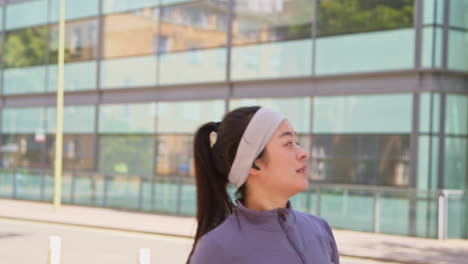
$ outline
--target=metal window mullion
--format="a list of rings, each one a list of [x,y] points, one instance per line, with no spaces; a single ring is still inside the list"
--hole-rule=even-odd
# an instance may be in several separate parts
[[[155,206],[155,182],[157,175],[157,165],[158,167],[157,159],[159,155],[159,138],[157,133],[158,129],[158,103],[154,102],[154,122],[153,126],[154,130],[153,132],[154,148],[154,155],[152,163],[153,170],[152,173],[153,177],[151,177],[151,191],[150,195],[151,199],[151,210],[154,210]]]
[[[417,188],[418,175],[418,154],[419,129],[420,97],[420,92],[413,93],[412,125],[410,140],[410,153],[411,157],[410,159],[411,163],[410,170],[410,182],[409,184],[410,188]],[[416,235],[416,211],[417,203],[415,195],[409,195],[408,198],[410,202],[409,215],[409,235]]]
[[[162,0],[158,0],[158,14],[156,40],[157,44],[156,57],[156,73],[155,71],[156,84],[154,85],[159,86],[160,84],[160,65],[161,67],[160,60],[161,56],[160,47],[160,40],[162,29],[161,31],[162,18],[161,14],[164,7],[162,5]]]
[[[429,95],[430,97],[429,120],[429,131],[428,139],[429,137],[428,156],[428,181],[427,186],[428,186],[427,190],[432,190],[433,183],[432,180],[432,160],[433,152],[432,154],[433,148],[432,144],[433,132],[433,125],[434,119],[433,121],[434,103],[434,93],[431,92]],[[428,206],[427,205],[426,214],[426,237],[430,239],[430,235],[431,223],[433,219],[429,211],[429,208],[431,208],[433,201],[432,202],[432,197],[429,193],[427,196],[426,202]]]
[[[450,0],[444,0],[444,7],[443,28],[444,28],[443,33],[442,54],[442,69],[447,70],[448,66],[448,47],[449,27],[449,19],[450,11],[449,13],[450,5]]]
[[[439,190],[443,189],[444,187],[444,171],[445,161],[444,163],[445,155],[445,130],[446,108],[446,93],[441,93],[440,98],[440,106],[439,129],[439,149],[438,154],[439,152],[438,159],[438,182],[437,186]]]
[[[412,124],[412,128],[410,138],[411,136],[410,143],[410,149],[412,165],[410,171],[410,188],[416,188],[417,184],[417,172],[418,172],[417,168],[418,164],[417,165],[418,159],[418,141],[420,126],[419,114],[420,112],[420,93],[417,92],[413,94]]]
[[[438,27],[436,26],[437,24],[437,8],[439,8],[438,5],[439,0],[435,0],[434,3],[433,10],[434,8],[433,16],[434,26],[431,28],[433,28],[432,37],[432,41],[431,60],[431,68],[436,68],[435,55],[436,57],[436,47],[437,43],[436,41],[437,35],[437,31]]]
[[[320,0],[313,0],[313,4],[312,9],[313,7],[312,27],[311,33],[312,45],[312,59],[311,64],[312,62],[311,74],[312,76],[316,75],[316,48],[317,42],[316,44],[318,32],[317,22],[318,24],[318,17],[317,19],[318,13],[318,1]]]
[[[226,82],[229,83],[231,82],[231,67],[232,61],[231,63],[232,53],[232,25],[234,21],[235,4],[234,0],[229,0],[228,3],[227,24],[227,39],[226,48],[227,46],[226,55],[226,70],[225,74],[226,78]]]
[[[42,92],[48,92],[49,90],[48,83],[49,85],[50,72],[49,74],[50,68],[49,66],[50,62],[50,48],[52,40],[51,35],[53,24],[51,22],[50,16],[51,16],[52,0],[47,0],[47,16],[46,14],[47,20],[46,27],[47,27],[46,31],[46,35],[45,56],[44,60],[45,74],[45,78],[44,91]]]
[[[100,105],[102,101],[102,94],[100,85],[101,73],[102,42],[103,22],[103,16],[102,12],[103,8],[103,0],[99,0],[98,7],[98,24],[96,56],[96,89],[98,96],[98,101],[95,105],[94,121],[93,140],[94,147],[93,167],[93,171],[97,173],[99,169],[99,155],[100,151],[99,144],[99,121]]]
[[[416,10],[414,26],[415,28],[415,49],[414,66],[417,70],[421,68],[422,44],[422,23],[423,17],[422,19],[423,13],[423,0],[416,0]]]

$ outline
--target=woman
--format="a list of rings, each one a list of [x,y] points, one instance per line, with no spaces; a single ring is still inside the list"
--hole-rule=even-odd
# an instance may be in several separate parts
[[[220,123],[210,122],[203,125],[196,132],[194,146],[195,172],[197,191],[197,217],[198,225],[192,250],[186,263],[193,264],[231,263],[248,264],[289,264],[293,263],[308,264],[339,264],[339,256],[332,232],[326,221],[319,217],[293,210],[289,198],[308,188],[306,159],[309,155],[298,145],[296,134],[290,123],[279,113],[265,107],[243,107],[228,113]],[[231,202],[226,187],[230,183],[238,187],[236,205]]]

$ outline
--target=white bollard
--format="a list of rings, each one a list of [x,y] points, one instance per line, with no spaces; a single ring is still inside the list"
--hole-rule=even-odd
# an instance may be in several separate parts
[[[148,248],[141,248],[139,252],[139,260],[138,264],[150,264],[150,249]]]
[[[61,238],[58,236],[50,236],[49,251],[49,256],[48,264],[60,264],[60,260],[61,242]]]

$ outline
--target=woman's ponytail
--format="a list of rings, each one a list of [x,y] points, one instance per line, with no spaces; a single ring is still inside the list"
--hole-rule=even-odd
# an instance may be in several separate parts
[[[188,264],[199,239],[224,221],[228,216],[232,214],[235,206],[228,195],[227,186],[229,182],[228,177],[230,169],[236,155],[238,146],[244,132],[253,116],[260,107],[256,106],[244,107],[236,109],[226,114],[222,122],[209,122],[201,126],[196,132],[194,139],[194,155],[195,175],[197,194],[197,212],[196,217],[198,225],[194,240],[193,246],[187,261]],[[245,194],[245,184],[238,189],[236,193],[242,199]],[[217,136],[216,143],[212,146],[210,143],[210,136],[212,132],[216,132]]]
[[[226,217],[232,213],[233,208],[233,204],[227,192],[227,177],[218,172],[215,165],[215,159],[213,159],[213,150],[210,144],[210,134],[217,131],[219,123],[213,122],[209,122],[200,127],[195,134],[194,143],[194,155],[195,173],[197,193],[197,212],[196,217],[198,225],[194,240],[194,245],[190,254],[191,256],[198,240],[205,234],[214,228],[223,221]]]

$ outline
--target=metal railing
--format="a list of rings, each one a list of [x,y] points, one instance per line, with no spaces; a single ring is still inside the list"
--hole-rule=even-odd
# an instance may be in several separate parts
[[[452,237],[467,238],[468,227],[467,196],[463,190],[427,190],[369,185],[329,184],[311,182],[310,188],[292,198],[292,203],[296,209],[324,217],[333,227],[347,229],[443,239]],[[149,176],[106,174],[85,171],[64,171],[62,198],[64,203],[154,212],[175,215],[194,216],[196,211],[196,194],[193,177],[181,176]],[[52,170],[42,169],[0,169],[0,197],[18,199],[52,201],[53,175]],[[449,234],[449,225],[451,221],[462,225],[454,228],[450,225],[453,234]],[[230,187],[229,192],[232,197],[235,189]]]

